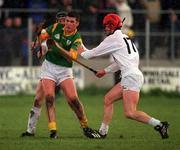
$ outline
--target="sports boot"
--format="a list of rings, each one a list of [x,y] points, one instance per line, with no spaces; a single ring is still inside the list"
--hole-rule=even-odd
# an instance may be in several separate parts
[[[85,136],[92,139],[92,138],[97,139],[98,139],[102,138],[100,133],[96,130],[92,129],[88,127],[84,128],[83,127],[83,132]]]
[[[55,130],[50,130],[50,138],[55,139],[57,139],[58,138],[57,131]]]
[[[163,139],[167,139],[169,137],[168,132],[169,123],[166,121],[165,122],[161,122],[161,125],[158,125],[154,127],[155,130],[159,132],[162,138]]]
[[[33,137],[34,135],[34,133],[30,133],[26,131],[27,132],[23,132],[21,135],[21,137]]]

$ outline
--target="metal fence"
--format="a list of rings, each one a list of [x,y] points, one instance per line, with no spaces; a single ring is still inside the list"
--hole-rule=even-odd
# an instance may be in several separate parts
[[[2,20],[0,31],[1,35],[0,48],[0,66],[26,66],[39,65],[40,63],[38,59],[34,56],[32,54],[30,50],[30,44],[34,37],[34,26],[37,24],[34,24],[34,16],[38,16],[42,19],[41,17],[54,16],[57,10],[51,9],[43,9],[39,10],[35,9],[0,9],[0,18],[5,17]],[[147,11],[142,10],[140,11],[132,11],[134,20],[134,25],[133,23],[132,29],[135,34],[132,38],[139,50],[141,60],[144,60],[146,65],[149,66],[153,60],[164,60],[172,62],[180,58],[180,19],[175,22],[172,21],[168,18],[170,11],[158,11],[160,17],[158,21],[153,21],[147,17]],[[79,29],[85,44],[88,47],[93,47],[98,45],[102,40],[104,38],[102,26],[101,27],[103,15],[108,12],[105,10],[99,12],[94,16],[89,16],[80,11],[81,21]],[[3,25],[3,24],[7,18],[11,18],[12,14],[17,14],[21,16],[24,22],[19,26],[7,26]],[[13,15],[12,19],[14,19],[16,15]],[[178,10],[177,12],[179,15],[180,13]],[[163,20],[164,16],[166,19]]]

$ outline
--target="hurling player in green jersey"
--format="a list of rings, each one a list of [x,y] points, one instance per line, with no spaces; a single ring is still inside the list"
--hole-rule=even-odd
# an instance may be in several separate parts
[[[29,114],[28,119],[27,127],[26,131],[21,134],[22,137],[29,136],[34,136],[36,126],[41,112],[41,108],[43,103],[44,103],[44,98],[45,98],[43,89],[42,85],[42,81],[40,80],[37,85],[36,88],[35,96],[33,105]],[[56,15],[56,22],[54,24],[60,23],[63,27],[65,23],[65,18],[67,14],[67,13],[63,11],[58,11]],[[55,132],[53,131],[51,132],[50,130],[50,137],[53,138],[57,138],[57,136]],[[42,29],[41,34],[39,37],[40,40],[41,36],[44,36],[44,33],[45,29]],[[35,47],[39,46],[41,44],[37,41],[35,45]],[[40,58],[42,54],[39,51],[38,53],[38,57]],[[31,44],[34,45],[34,43]]]
[[[40,37],[42,42],[41,47],[42,45],[42,55],[46,56],[42,65],[41,70],[40,79],[41,77],[41,84],[45,98],[46,102],[48,121],[48,126],[51,133],[50,135],[55,135],[55,139],[57,137],[56,132],[57,134],[56,120],[54,102],[55,92],[55,85],[59,85],[64,94],[69,105],[75,113],[80,123],[82,130],[83,128],[84,135],[90,138],[100,138],[100,134],[96,131],[88,127],[88,123],[86,115],[82,104],[79,99],[73,79],[72,68],[72,61],[67,60],[64,56],[63,57],[56,46],[52,46],[50,52],[47,47],[46,39],[52,39],[58,43],[75,59],[77,59],[77,47],[82,44],[81,35],[77,32],[77,28],[80,20],[80,16],[75,12],[70,12],[66,17],[65,21],[65,25],[63,27],[61,24],[57,23],[48,27],[44,33],[44,30]],[[30,132],[27,130],[28,134]]]

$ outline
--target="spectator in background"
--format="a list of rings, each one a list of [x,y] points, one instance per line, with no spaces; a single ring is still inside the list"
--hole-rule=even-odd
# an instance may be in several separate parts
[[[22,27],[22,18],[18,16],[16,16],[15,18],[14,16],[13,23],[14,27],[17,29],[23,28]]]
[[[141,13],[136,13],[139,11],[141,11],[145,9],[145,0],[128,0],[128,3],[132,10],[134,10],[133,15],[133,27],[132,27],[135,32],[136,30],[136,33],[141,33],[145,32],[145,20],[146,16],[145,15]],[[140,35],[135,37],[135,43],[138,49],[139,49],[140,57],[143,58],[145,54],[145,37],[142,35]]]
[[[76,10],[80,10],[80,11],[84,9],[84,7],[86,0],[72,0],[72,9]]]
[[[174,32],[175,34],[180,32],[180,14],[177,13],[176,10],[180,10],[180,5],[177,1],[167,0],[161,0],[161,10],[164,11],[171,11],[161,14],[160,29],[163,32],[169,32],[169,34],[172,30],[172,26],[174,23]],[[180,48],[179,42],[179,37],[177,36],[175,36],[174,41],[174,47],[173,47],[171,47],[171,41],[172,39],[168,36],[164,38],[163,39],[165,44],[167,48],[167,58],[173,58],[173,56],[171,52],[172,50],[172,48],[174,49],[174,55],[175,57],[179,57],[178,55],[178,51]]]
[[[159,43],[160,41],[158,36],[154,35],[153,36],[153,32],[155,35],[158,31],[159,33],[159,28],[160,14],[159,10],[161,9],[160,0],[152,0],[154,1],[150,0],[146,1],[145,0],[141,0],[141,4],[144,8],[146,12],[145,14],[144,14],[146,18],[145,21],[148,19],[150,23],[150,53],[149,51],[150,58],[157,58],[157,57],[156,53],[155,55],[156,49],[160,44]],[[146,24],[145,22],[144,24]],[[158,52],[159,54],[159,51]]]
[[[169,12],[168,12],[171,6],[171,0],[161,0],[161,10],[164,11],[168,11],[166,12],[161,14],[160,26],[159,26],[161,31],[164,32],[168,32],[170,34],[171,30],[171,22]],[[167,50],[166,55],[169,59],[170,58],[170,54],[169,56],[171,50],[170,43],[170,35],[169,35],[167,36],[164,38],[163,37],[163,41],[165,45],[166,47],[167,45]]]
[[[112,12],[116,13],[117,11],[116,7],[115,0],[99,0],[99,8],[101,12],[100,14],[99,12],[98,21],[98,29],[101,30],[102,30],[102,21],[104,17],[108,12]]]
[[[4,3],[4,0],[0,0],[0,7],[2,7]]]
[[[24,34],[23,32],[22,25],[22,21],[21,17],[16,16],[16,17],[13,18],[13,25],[14,31],[13,29],[14,33],[14,49],[13,53],[14,57],[12,58],[16,58],[20,57],[20,54],[22,42],[23,34]]]
[[[22,0],[13,0],[15,1],[9,0],[1,0],[2,6],[4,8],[24,8],[25,6],[26,1]]]
[[[15,58],[18,58],[19,60],[20,65],[23,66],[27,66],[28,64],[28,49],[27,30],[23,25],[22,18],[18,16],[16,16],[16,18],[15,16],[13,20],[14,34],[14,45],[15,49],[14,50],[14,54]]]
[[[100,25],[105,15],[109,12],[117,12],[116,5],[116,0],[101,0],[100,3],[100,9],[106,12],[102,13],[102,16],[100,17],[102,17],[99,23]],[[99,27],[102,28],[102,27],[103,26]]]
[[[20,59],[20,65],[23,66],[27,66],[28,64],[28,41],[26,37],[25,36],[22,40],[21,48]],[[27,36],[27,33],[26,34]]]
[[[105,9],[110,12],[117,12],[116,5],[115,7],[116,0],[105,0]]]
[[[180,10],[180,4],[177,0],[175,1],[176,0],[172,1],[172,6],[170,10],[171,10],[170,18],[171,20],[174,24],[175,25],[174,32],[180,34],[180,13],[177,13],[178,10]],[[180,54],[180,38],[179,36],[175,36],[175,40],[174,49],[175,50],[174,53],[175,58],[178,58]]]
[[[145,0],[136,0],[138,1],[132,0],[128,0],[129,4],[134,11],[134,23],[133,27],[136,32],[137,33],[141,34],[145,33],[145,29],[146,19],[148,19],[150,23],[150,33],[155,33],[159,31],[158,27],[159,23],[160,17],[159,11],[161,6],[160,5],[160,1],[158,0],[149,1]],[[143,35],[139,35],[138,37],[136,36],[137,43],[136,41],[134,42],[138,44],[136,44],[139,49],[140,55],[143,58],[145,55],[145,36]],[[154,58],[154,52],[156,48],[159,44],[159,39],[157,39],[157,36],[151,35],[150,36],[150,57]],[[144,12],[142,11],[146,11],[146,13]]]
[[[57,0],[48,0],[48,7],[51,9],[59,9],[60,5],[60,2]],[[54,16],[55,16],[55,15],[54,14]]]
[[[170,14],[162,14],[161,18],[160,27],[162,29],[165,31],[171,32],[172,30],[176,35],[176,33],[180,33],[180,14],[175,11],[180,10],[180,3],[177,2],[179,1],[171,0],[161,0],[161,2],[162,10],[167,11],[169,10],[170,12]],[[166,38],[167,43],[166,44],[168,45],[167,56],[169,58],[173,58],[173,55],[174,55],[175,58],[178,58],[178,52],[180,49],[179,38],[178,36],[174,36],[176,37]],[[174,40],[174,47],[171,47],[171,40]],[[172,53],[172,49],[171,48],[175,49],[174,50],[174,54]],[[174,30],[172,27],[173,23],[174,25]],[[173,38],[175,39],[170,39]]]
[[[93,35],[94,32],[96,32],[97,26],[98,9],[98,1],[86,0],[84,4],[84,8],[82,16],[83,16],[83,23],[85,31],[91,32],[90,33],[86,39],[85,37],[84,39],[85,45],[96,45],[97,40],[97,36]],[[89,35],[91,34],[92,32],[92,35]],[[89,26],[86,25],[88,24]]]
[[[13,47],[14,43],[13,44],[14,40],[12,34],[13,36],[13,19],[9,17],[7,18],[5,18],[3,23],[3,27],[2,27],[0,32],[3,39],[4,40],[0,40],[0,66],[10,66],[12,61],[12,56],[14,49],[14,45]],[[8,62],[7,60],[8,57]]]
[[[50,9],[54,9],[58,10],[60,7],[60,2],[57,0],[48,0],[48,8]],[[48,21],[52,23],[53,22],[55,22],[55,20],[54,16],[56,16],[56,12],[49,12],[51,13],[47,13],[46,20],[50,20]]]
[[[171,25],[170,19],[168,13],[162,13],[161,16],[160,25],[160,29],[164,31],[167,31],[165,30],[170,29],[170,25]],[[170,8],[171,4],[171,0],[162,0],[160,1],[161,5],[161,10],[164,11],[168,11]]]
[[[60,5],[59,10],[69,12],[72,10],[72,0],[61,0],[61,1]]]
[[[123,22],[122,31],[123,33],[128,35],[128,37],[132,38],[134,35],[134,31],[132,31],[132,28],[131,30],[133,23],[133,15],[130,7],[127,2],[127,0],[116,0],[116,6],[118,15],[122,17],[120,18],[125,18],[125,21]]]
[[[27,1],[21,0],[13,0],[15,1],[9,0],[1,0],[0,4],[1,2],[1,7],[4,8],[26,8]],[[26,18],[25,15],[26,17],[25,13],[10,12],[7,14],[12,17],[13,16],[19,16],[23,18]],[[8,17],[4,15],[6,14],[2,14],[3,17]]]

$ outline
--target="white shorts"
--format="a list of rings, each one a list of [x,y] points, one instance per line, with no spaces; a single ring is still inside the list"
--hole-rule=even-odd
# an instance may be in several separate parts
[[[130,74],[122,78],[120,83],[122,86],[124,90],[130,90],[139,92],[144,82],[144,79],[143,75],[139,74]]]
[[[48,79],[53,80],[56,84],[57,85],[58,85],[63,81],[69,78],[73,78],[73,75],[72,68],[60,66],[52,63],[46,60],[45,60],[42,65],[41,68],[40,75],[40,79]]]

